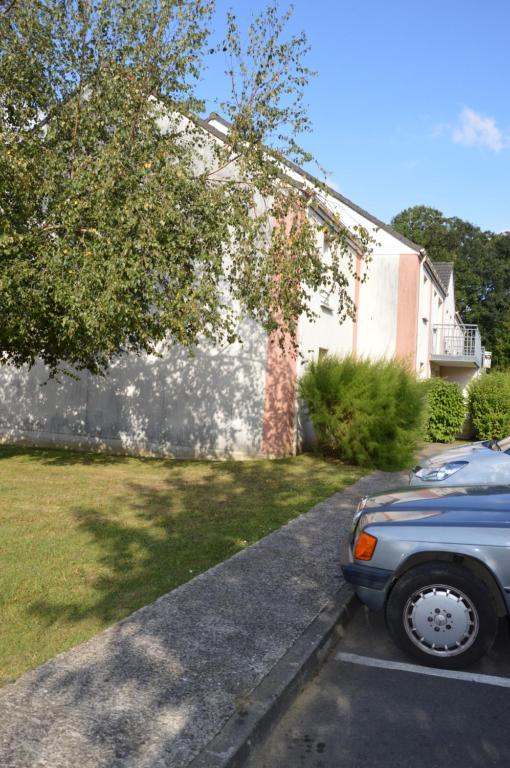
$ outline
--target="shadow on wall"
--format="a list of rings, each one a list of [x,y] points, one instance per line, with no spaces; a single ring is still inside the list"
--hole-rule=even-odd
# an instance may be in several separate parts
[[[305,401],[301,399],[298,400],[297,415],[297,441],[300,452],[313,452],[317,446],[317,440],[312,422],[309,413],[308,407]]]
[[[144,452],[180,456],[231,456],[258,455],[261,450],[264,397],[265,341],[254,337],[242,346],[236,345],[223,350],[198,348],[193,356],[186,350],[173,345],[163,357],[126,355],[116,360],[105,379],[82,372],[79,380],[49,381],[46,368],[39,362],[31,371],[18,371],[6,366],[0,369],[0,436],[9,441],[25,440],[34,443],[68,447],[89,447],[107,448],[128,453]]]

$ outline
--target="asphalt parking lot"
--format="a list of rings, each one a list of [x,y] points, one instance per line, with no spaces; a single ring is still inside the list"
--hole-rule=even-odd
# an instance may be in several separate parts
[[[510,637],[507,621],[502,622],[495,645],[487,657],[461,674],[423,668],[408,669],[413,662],[396,648],[388,636],[382,615],[370,613],[360,605],[345,634],[316,678],[309,683],[266,741],[250,757],[247,768],[395,768],[441,768],[510,765]]]

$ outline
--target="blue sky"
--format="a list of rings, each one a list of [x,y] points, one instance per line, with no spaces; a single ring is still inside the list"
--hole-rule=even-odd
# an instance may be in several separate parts
[[[424,203],[493,231],[510,230],[510,62],[508,36],[510,32],[510,4],[509,0],[361,0],[355,3],[342,0],[296,0],[292,27],[306,30],[312,49],[307,64],[319,72],[309,85],[307,101],[315,130],[301,141],[331,174],[330,181],[340,192],[386,221],[405,207]],[[243,21],[266,4],[260,1],[242,2],[217,1],[217,28],[221,27],[223,14],[231,6]],[[220,61],[202,83],[202,91],[210,97],[207,105],[214,109],[213,94],[221,96],[224,80]]]

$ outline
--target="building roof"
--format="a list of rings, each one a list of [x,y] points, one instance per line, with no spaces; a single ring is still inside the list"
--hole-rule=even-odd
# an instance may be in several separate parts
[[[395,238],[422,256],[431,274],[446,296],[449,279],[445,282],[440,277],[436,268],[437,264],[433,263],[423,247],[415,243],[387,224],[342,195],[336,190],[318,179],[287,158],[282,157],[282,161],[289,167],[314,184],[322,184],[329,194],[371,222],[377,227],[382,229]],[[218,123],[228,130],[232,124],[216,112],[211,112],[206,120],[198,119],[200,124],[223,141],[225,141],[225,132],[217,130],[212,124],[214,122]]]
[[[376,226],[384,230],[397,239],[412,249],[420,253],[424,251],[423,247],[413,242],[387,224],[339,193],[338,191],[331,187],[326,183],[321,181],[287,158],[283,157],[283,161],[291,168],[310,181],[315,184],[320,184],[327,189],[328,193],[341,202],[370,221]],[[228,129],[232,126],[228,121],[216,112],[211,112],[209,116],[204,122],[209,126],[211,122],[215,121]]]
[[[454,266],[454,262],[434,262],[435,270],[444,286],[447,288],[449,284],[451,276],[453,272]]]

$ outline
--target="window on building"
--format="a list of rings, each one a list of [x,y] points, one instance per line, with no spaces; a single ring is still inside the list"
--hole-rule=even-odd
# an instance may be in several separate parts
[[[328,350],[329,349],[320,347],[318,350],[318,360],[320,361],[326,357],[328,353]]]
[[[331,302],[331,293],[325,289],[320,292],[320,301],[321,307],[329,311],[333,310],[332,309]]]

